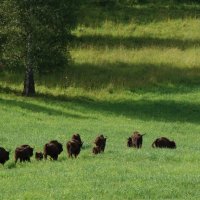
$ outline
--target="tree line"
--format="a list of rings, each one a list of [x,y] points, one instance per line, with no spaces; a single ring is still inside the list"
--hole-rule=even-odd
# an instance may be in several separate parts
[[[38,72],[40,74],[50,74],[58,71],[62,72],[69,63],[70,59],[70,55],[68,47],[72,37],[71,32],[75,27],[77,23],[77,12],[82,5],[91,4],[103,7],[113,7],[118,4],[129,5],[140,3],[152,3],[156,0],[58,0],[1,0],[0,9],[0,68],[3,66],[19,71],[25,71],[23,94],[26,96],[30,96],[35,94],[34,72]],[[170,0],[170,2],[196,2],[200,3],[199,0],[184,0],[180,1],[174,0]],[[164,0],[159,0],[160,3],[165,2]]]

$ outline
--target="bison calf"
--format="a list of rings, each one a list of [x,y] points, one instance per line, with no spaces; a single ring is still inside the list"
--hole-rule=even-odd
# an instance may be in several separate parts
[[[57,160],[58,158],[58,156],[63,150],[62,144],[60,143],[56,140],[53,140],[49,142],[50,143],[45,144],[44,149],[44,157],[46,160],[48,155],[49,156],[54,160]]]
[[[172,148],[172,149],[176,148],[176,143],[174,141],[170,141],[169,139],[165,137],[160,137],[162,138],[157,138],[152,144],[153,149],[154,147],[159,148]]]
[[[132,140],[132,138],[130,136],[127,140],[127,146],[129,147],[133,147]]]
[[[7,151],[2,147],[0,147],[0,164],[4,165],[7,160],[8,162],[9,158],[9,152]]]
[[[107,137],[105,137],[102,135],[98,136],[95,140],[94,143],[98,148],[99,146],[100,152],[104,152],[106,144]]]
[[[33,148],[28,145],[21,145],[21,146],[16,148],[15,151],[15,162],[16,164],[19,158],[20,162],[22,162],[29,161],[30,163],[30,159],[33,155],[33,152],[34,148]]]
[[[41,152],[36,152],[35,155],[35,159],[39,161],[43,159],[43,153]]]

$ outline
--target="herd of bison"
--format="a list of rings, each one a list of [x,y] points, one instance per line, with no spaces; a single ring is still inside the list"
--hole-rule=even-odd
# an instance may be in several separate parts
[[[58,156],[63,150],[63,145],[56,140],[53,140],[48,143],[44,145],[44,147],[43,152],[36,152],[35,155],[36,160],[48,159],[47,158],[47,156],[54,160],[58,160]],[[71,140],[66,143],[66,147],[69,159],[70,158],[77,157],[79,154],[81,150],[83,143],[79,134],[74,134],[71,139]],[[33,155],[34,148],[26,144],[20,146],[15,149],[15,162],[16,164],[19,158],[20,163],[21,162],[30,161],[30,159]],[[127,139],[127,146],[129,147],[140,148],[142,147],[143,137],[144,134],[140,134],[137,130]],[[152,143],[152,147],[161,148],[176,148],[176,144],[174,141],[170,141],[169,139],[165,137],[160,137],[162,138],[158,138]],[[106,144],[107,137],[102,136],[104,135],[100,135],[95,139],[94,143],[95,145],[92,150],[93,154],[98,154],[104,152]],[[9,160],[9,152],[7,151],[2,147],[0,147],[0,163],[4,165],[5,162]]]

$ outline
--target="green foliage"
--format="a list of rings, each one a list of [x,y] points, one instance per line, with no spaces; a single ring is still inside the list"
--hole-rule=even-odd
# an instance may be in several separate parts
[[[74,6],[76,1],[68,0],[55,1],[50,0],[46,1],[37,1],[33,0],[29,1],[23,0],[3,0],[0,14],[3,18],[1,25],[1,33],[4,37],[2,42],[3,48],[1,55],[4,62],[9,62],[8,66],[17,66],[17,62],[20,66],[24,66],[26,62],[27,46],[27,39],[29,34],[31,34],[31,54],[34,59],[34,64],[40,72],[56,71],[63,70],[69,60],[68,45],[71,36],[71,30],[75,24]]]

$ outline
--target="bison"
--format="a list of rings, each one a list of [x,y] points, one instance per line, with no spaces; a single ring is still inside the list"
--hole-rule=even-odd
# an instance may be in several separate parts
[[[141,148],[142,147],[143,139],[143,135],[144,135],[146,134],[141,134],[137,131],[135,131],[132,136],[127,139],[127,145],[128,147]]]
[[[43,159],[43,153],[41,152],[36,152],[35,155],[35,159],[39,161]]]
[[[135,131],[132,136],[132,146],[136,148],[141,148],[142,147],[143,139],[143,135],[144,135],[146,134],[141,134],[137,131]]]
[[[141,134],[137,131],[135,131],[132,136],[132,141],[133,147],[137,148],[141,148],[142,146],[143,139],[143,135],[144,135],[146,134]]]
[[[100,148],[100,152],[104,152],[106,144],[107,137],[105,137],[102,135],[101,135],[97,137],[94,142],[95,145]]]
[[[155,147],[158,148],[170,148],[175,149],[176,147],[176,143],[174,141],[170,141],[169,139],[165,137],[160,137],[162,138],[158,138],[152,143],[152,147],[155,148]]]
[[[101,151],[100,147],[96,146],[95,147],[94,146],[92,150],[93,154],[97,154],[101,153]]]
[[[63,150],[63,145],[56,140],[51,140],[50,143],[52,143],[56,145],[58,149],[59,155]]]
[[[21,145],[21,146],[16,148],[15,151],[15,162],[16,164],[19,158],[20,160],[20,162],[24,162],[26,161],[30,162],[30,159],[33,155],[33,150],[35,149],[28,145]]]
[[[72,159],[74,155],[75,159],[79,154],[81,150],[82,144],[83,143],[77,140],[73,139],[73,140],[67,142],[66,146],[68,154],[69,159],[71,157]]]
[[[79,142],[81,145],[82,148],[83,143],[79,134],[76,134],[72,135],[72,136],[71,140],[75,140],[79,141]]]
[[[127,140],[127,146],[129,147],[133,147],[132,140],[132,138],[130,136]]]
[[[2,147],[0,147],[0,162],[3,166],[5,163],[5,162],[9,160],[9,152],[7,151]]]
[[[57,160],[58,159],[58,155],[63,151],[63,147],[61,143],[60,144],[57,140],[53,140],[48,143],[44,145],[44,157],[46,160],[48,155],[49,156],[54,160]]]

